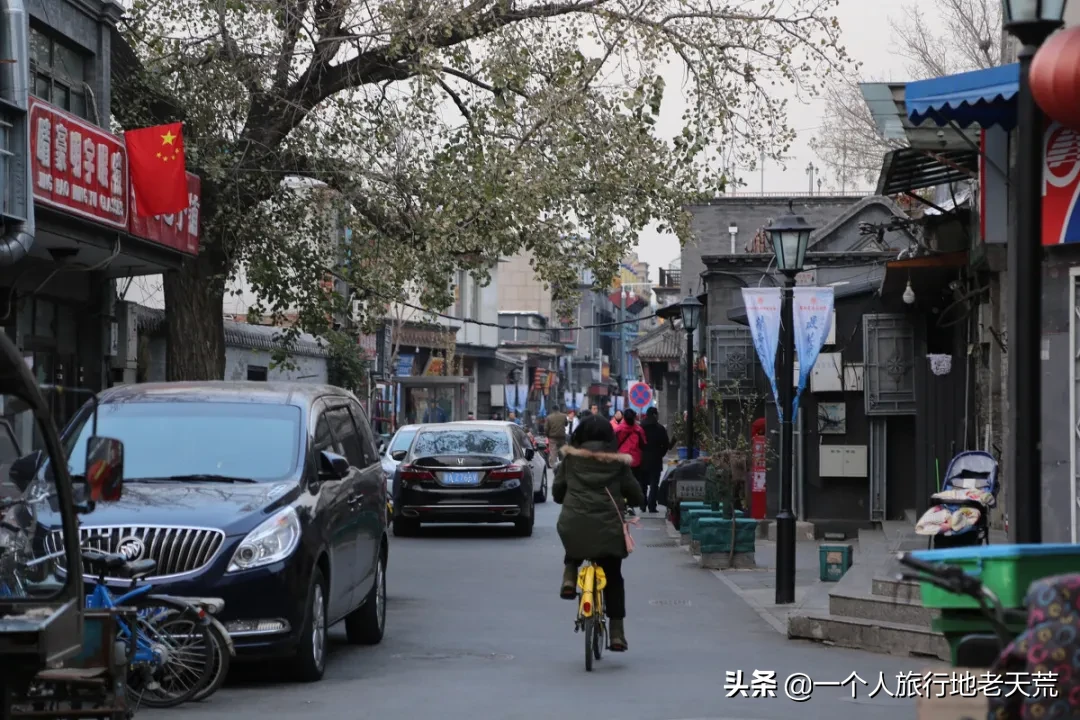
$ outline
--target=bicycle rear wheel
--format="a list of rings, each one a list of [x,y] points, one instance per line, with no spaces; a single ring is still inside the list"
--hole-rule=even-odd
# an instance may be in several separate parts
[[[584,626],[585,644],[585,667],[588,672],[593,671],[594,647],[596,641],[597,627],[597,623],[594,617],[585,618]]]
[[[605,641],[606,632],[603,623],[598,620],[595,623],[597,628],[593,636],[593,642],[592,646],[593,654],[596,660],[600,660],[602,657],[602,651]]]
[[[208,686],[214,663],[214,640],[198,609],[186,603],[159,598],[146,597],[127,603],[137,611],[137,655],[129,671],[128,684],[133,707],[165,708],[177,706],[194,698],[199,691]]]

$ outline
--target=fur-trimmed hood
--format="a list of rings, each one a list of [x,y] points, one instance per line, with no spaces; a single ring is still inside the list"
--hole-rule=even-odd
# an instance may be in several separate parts
[[[584,447],[576,447],[569,445],[565,445],[561,450],[561,454],[565,456],[570,456],[590,458],[601,462],[631,464],[632,460],[631,456],[627,454],[595,450]]]

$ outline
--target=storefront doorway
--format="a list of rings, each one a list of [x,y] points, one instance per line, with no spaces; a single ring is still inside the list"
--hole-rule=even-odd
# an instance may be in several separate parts
[[[399,426],[409,424],[450,422],[464,420],[468,412],[469,384],[474,379],[466,377],[399,377],[394,380],[400,388]]]

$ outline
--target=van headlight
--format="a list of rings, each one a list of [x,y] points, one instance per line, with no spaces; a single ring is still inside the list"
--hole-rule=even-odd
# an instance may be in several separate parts
[[[286,507],[276,513],[262,523],[247,535],[235,551],[229,564],[227,572],[236,572],[256,568],[280,561],[292,554],[299,544],[301,533],[301,526],[297,512],[291,507]]]

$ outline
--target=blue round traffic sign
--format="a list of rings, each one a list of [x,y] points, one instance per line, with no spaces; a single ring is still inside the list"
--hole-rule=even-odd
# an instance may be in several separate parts
[[[642,382],[636,382],[629,388],[628,395],[629,403],[636,408],[641,409],[647,408],[653,402],[653,393],[650,387],[646,384]]]

